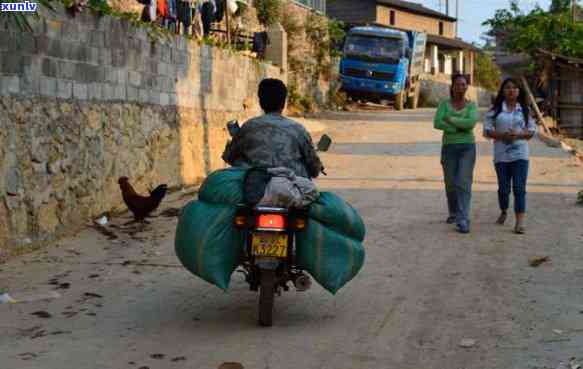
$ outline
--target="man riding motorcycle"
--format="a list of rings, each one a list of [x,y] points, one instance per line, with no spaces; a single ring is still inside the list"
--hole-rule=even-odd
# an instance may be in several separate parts
[[[322,163],[314,147],[311,136],[302,125],[281,115],[286,105],[287,89],[282,80],[274,79],[265,79],[260,83],[258,92],[260,105],[265,114],[250,120],[243,125],[239,131],[227,145],[222,157],[224,161],[233,166],[243,166],[267,168],[275,168],[282,167],[290,169],[298,176],[308,178],[316,178],[323,169]]]
[[[226,291],[234,269],[242,272],[251,290],[259,292],[258,321],[263,326],[273,325],[274,297],[288,290],[290,281],[297,291],[305,291],[311,287],[311,276],[333,294],[356,275],[363,265],[365,227],[358,213],[340,198],[330,193],[319,193],[312,179],[325,172],[317,152],[327,151],[332,141],[325,134],[315,148],[310,135],[302,125],[283,116],[287,94],[286,86],[281,80],[267,79],[261,82],[258,93],[261,106],[265,114],[250,120],[240,128],[234,120],[226,125],[233,139],[227,145],[223,154],[224,161],[237,168],[220,170],[210,174],[202,185],[198,198],[183,209],[176,233],[176,252],[182,264],[196,275]],[[335,228],[329,227],[330,223],[337,224]]]

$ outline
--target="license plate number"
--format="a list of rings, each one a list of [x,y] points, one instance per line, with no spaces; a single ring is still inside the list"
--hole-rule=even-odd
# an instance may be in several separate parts
[[[288,236],[285,234],[277,234],[259,233],[255,233],[252,238],[252,254],[255,256],[278,257],[283,258],[287,257],[288,241]]]

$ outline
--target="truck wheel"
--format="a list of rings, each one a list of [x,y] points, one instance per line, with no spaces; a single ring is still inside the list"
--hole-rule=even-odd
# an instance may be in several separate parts
[[[396,95],[395,96],[395,102],[394,104],[395,110],[400,111],[404,109],[405,99],[406,98],[405,91],[403,91]]]
[[[273,315],[275,291],[275,270],[270,270],[262,269],[260,272],[260,283],[259,306],[259,321],[260,325],[268,327],[272,326],[273,322]]]
[[[407,102],[407,107],[410,109],[417,109],[419,101],[420,92],[417,88],[416,91],[412,97],[408,97]]]

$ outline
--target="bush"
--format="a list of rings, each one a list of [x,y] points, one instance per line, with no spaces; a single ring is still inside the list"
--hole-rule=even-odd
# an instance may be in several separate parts
[[[300,100],[300,104],[302,108],[303,108],[305,112],[313,112],[314,110],[315,103],[313,98],[310,96],[303,96]]]
[[[282,5],[281,0],[256,0],[255,4],[257,12],[257,16],[259,23],[266,27],[268,27],[279,22],[281,18],[282,9]]]
[[[295,13],[291,12],[286,12],[286,16],[281,19],[282,26],[286,32],[288,37],[288,55],[292,54],[301,47],[302,37],[304,30],[304,26],[301,21]]]

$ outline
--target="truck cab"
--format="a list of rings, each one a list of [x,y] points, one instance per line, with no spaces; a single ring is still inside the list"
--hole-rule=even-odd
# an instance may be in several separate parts
[[[340,64],[340,74],[342,89],[353,100],[380,102],[384,100],[393,101],[397,110],[403,109],[406,102],[409,107],[416,108],[419,94],[418,77],[422,70],[424,56],[426,35],[422,33],[401,31],[377,26],[367,26],[365,27],[354,27],[348,32],[344,45],[342,58]]]

